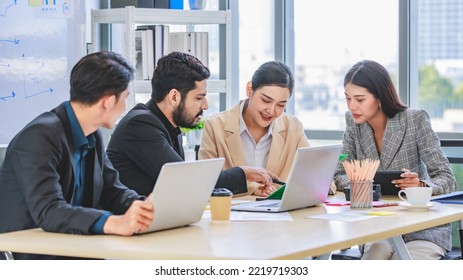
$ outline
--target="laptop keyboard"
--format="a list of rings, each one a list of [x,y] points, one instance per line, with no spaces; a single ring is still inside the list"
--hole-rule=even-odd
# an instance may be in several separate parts
[[[266,204],[260,205],[256,206],[258,207],[279,207],[280,203],[281,202],[275,202]]]

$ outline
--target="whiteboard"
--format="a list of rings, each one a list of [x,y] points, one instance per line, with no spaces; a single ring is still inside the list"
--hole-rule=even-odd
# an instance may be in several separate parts
[[[69,100],[69,74],[73,66],[85,53],[85,24],[86,20],[85,1],[77,0],[0,0],[0,144],[8,144],[17,132],[38,115],[52,109],[65,100]]]

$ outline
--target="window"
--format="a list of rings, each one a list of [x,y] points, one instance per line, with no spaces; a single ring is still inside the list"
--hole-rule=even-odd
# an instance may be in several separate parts
[[[275,59],[274,48],[274,0],[253,0],[251,1],[239,1],[239,82],[238,91],[240,100],[246,98],[245,87],[247,82],[251,80],[254,72],[260,65],[268,61]],[[236,105],[231,103],[231,106]]]
[[[382,0],[371,1],[367,0],[335,0],[317,1],[295,0],[294,5],[295,68],[294,72],[296,81],[295,94],[296,101],[295,114],[302,122],[306,130],[331,130],[344,131],[345,127],[344,114],[347,110],[344,95],[343,78],[348,69],[359,60],[368,59],[377,61],[386,67],[392,75],[393,79],[397,84],[398,70],[398,1]]]
[[[433,127],[440,134],[441,138],[452,138],[461,137],[463,130],[463,70],[463,0],[409,0],[405,1],[377,0],[336,0],[316,1],[294,0],[292,17],[288,19],[294,27],[294,61],[286,61],[289,65],[293,64],[296,81],[294,114],[299,117],[311,139],[315,133],[317,138],[332,139],[340,139],[345,127],[344,114],[347,110],[344,98],[343,79],[345,73],[354,63],[362,59],[376,60],[388,69],[403,101],[412,107],[425,109],[430,115]],[[275,58],[275,40],[282,37],[275,36],[274,31],[275,0],[242,1],[234,0],[239,2],[239,90],[240,98],[244,97],[243,89],[246,82],[251,79],[253,71],[262,63]]]
[[[433,127],[438,132],[463,132],[463,0],[418,0],[417,6],[418,12],[418,73],[418,101],[419,107],[425,109],[430,115]]]

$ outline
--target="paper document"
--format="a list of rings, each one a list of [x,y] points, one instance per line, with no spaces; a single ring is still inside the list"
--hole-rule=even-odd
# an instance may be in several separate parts
[[[288,212],[274,213],[249,212],[241,211],[231,211],[230,216],[230,221],[293,221],[293,219]],[[206,210],[203,214],[202,219],[211,219],[211,215],[210,210]]]
[[[347,212],[327,214],[323,214],[310,216],[306,216],[305,218],[312,219],[316,219],[331,220],[351,222],[366,220],[382,216],[397,215],[397,213],[396,212],[384,211],[347,211]]]

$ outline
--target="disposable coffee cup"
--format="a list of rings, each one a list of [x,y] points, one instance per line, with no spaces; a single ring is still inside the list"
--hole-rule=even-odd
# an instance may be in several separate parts
[[[217,188],[213,190],[210,200],[211,219],[214,221],[227,221],[230,219],[231,203],[233,193],[227,189],[223,188]]]

